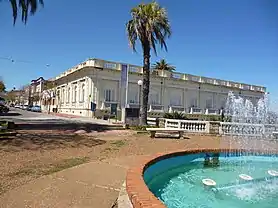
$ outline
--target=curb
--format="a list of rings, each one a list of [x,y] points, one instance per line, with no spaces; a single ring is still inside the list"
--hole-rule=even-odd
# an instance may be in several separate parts
[[[129,198],[128,194],[126,190],[126,181],[125,181],[122,186],[120,191],[119,194],[117,201],[117,204],[118,208],[133,208],[133,206]]]

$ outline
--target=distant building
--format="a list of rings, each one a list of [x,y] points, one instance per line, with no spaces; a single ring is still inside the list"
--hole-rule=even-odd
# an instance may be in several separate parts
[[[33,105],[31,106],[37,105],[41,106],[41,94],[43,90],[43,85],[45,81],[46,80],[42,77],[40,77],[36,79],[31,81],[31,85],[28,87],[30,87],[29,92],[29,102],[28,100],[29,105]]]
[[[220,109],[225,107],[226,100],[228,92],[232,91],[237,94],[252,101],[254,104],[267,92],[265,87],[212,78],[198,76],[176,72],[161,71],[151,72],[149,103],[148,108],[149,112],[160,112],[179,111],[189,113],[218,114]],[[90,59],[66,71],[53,79],[56,86],[54,90],[55,94],[55,101],[53,101],[51,108],[58,108],[58,112],[86,116],[92,116],[91,107],[92,102],[96,104],[96,113],[104,112],[108,113],[112,104],[117,104],[119,110],[122,103],[121,95],[127,88],[122,89],[120,84],[122,63],[115,62],[98,59]],[[129,107],[139,107],[139,90],[138,81],[142,79],[142,67],[129,64],[127,64],[129,72],[127,95],[127,103]]]

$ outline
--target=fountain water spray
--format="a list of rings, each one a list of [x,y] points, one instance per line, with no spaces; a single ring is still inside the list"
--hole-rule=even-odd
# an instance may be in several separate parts
[[[234,92],[229,92],[228,95],[225,109],[226,115],[229,119],[231,123],[229,131],[230,133],[230,142],[234,143],[235,142],[238,148],[245,149],[251,149],[255,147],[258,148],[265,148],[259,145],[264,145],[260,141],[266,137],[265,126],[268,120],[268,109],[269,101],[268,94],[266,94],[256,101],[247,99],[233,93]]]

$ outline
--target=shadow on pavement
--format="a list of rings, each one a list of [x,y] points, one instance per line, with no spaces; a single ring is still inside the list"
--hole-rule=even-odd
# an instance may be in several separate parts
[[[68,130],[72,131],[83,130],[87,132],[96,131],[100,132],[114,129],[121,128],[123,127],[119,125],[118,126],[114,125],[97,124],[89,123],[19,123],[21,124],[16,124],[16,129],[19,130]]]
[[[0,116],[10,117],[15,116],[21,116],[22,114],[15,112],[10,112],[6,113],[0,113]]]
[[[15,152],[25,150],[49,150],[65,148],[75,148],[86,147],[90,148],[98,145],[102,145],[106,143],[104,140],[96,139],[93,137],[88,137],[80,135],[67,133],[60,131],[52,132],[54,131],[23,131],[17,136],[12,138],[2,139],[0,141],[0,151],[4,151]]]

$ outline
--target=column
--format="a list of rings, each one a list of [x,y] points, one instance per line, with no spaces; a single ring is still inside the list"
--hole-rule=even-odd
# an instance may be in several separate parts
[[[169,97],[168,90],[167,82],[164,78],[163,85],[163,91],[162,89],[163,99],[162,97],[163,102],[162,104],[164,107],[164,112],[168,112]]]
[[[186,95],[186,90],[184,87],[183,92],[183,106],[186,113],[187,108],[186,110],[187,106]]]

